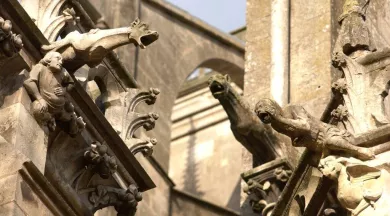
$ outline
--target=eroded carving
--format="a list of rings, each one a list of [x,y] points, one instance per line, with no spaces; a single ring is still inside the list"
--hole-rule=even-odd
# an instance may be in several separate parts
[[[77,117],[72,104],[66,97],[66,92],[70,90],[73,86],[74,82],[70,75],[62,66],[62,58],[59,52],[48,52],[39,63],[34,66],[30,72],[30,76],[24,83],[25,88],[31,97],[32,101],[31,109],[34,116],[40,123],[47,126],[52,131],[54,131],[56,127],[56,120],[67,123],[67,132],[73,136],[78,134],[86,127],[82,117]]]
[[[155,113],[142,114],[135,110],[142,103],[149,105],[154,104],[160,92],[157,88],[150,88],[149,90],[131,89],[127,89],[127,91],[121,93],[115,97],[110,96],[112,99],[104,102],[106,108],[105,115],[110,123],[127,145],[133,154],[141,153],[145,156],[150,156],[153,152],[153,148],[157,143],[157,139],[148,137],[141,133],[136,132],[142,127],[147,131],[152,130],[155,126],[156,120],[160,117]]]
[[[390,123],[389,118],[385,112],[386,105],[384,101],[389,92],[389,85],[390,77],[388,72],[389,48],[377,51],[367,24],[366,19],[359,1],[355,0],[346,0],[344,6],[343,13],[339,18],[339,22],[341,26],[332,57],[333,66],[339,69],[343,72],[344,82],[348,84],[348,90],[344,88],[338,88],[342,94],[345,106],[347,107],[351,120],[349,124],[348,130],[355,133],[362,133]],[[370,1],[366,1],[365,6],[368,6]]]
[[[342,121],[347,119],[349,114],[347,108],[345,106],[341,105],[340,105],[335,109],[331,112],[332,119],[333,118],[337,121]]]
[[[39,9],[37,16],[38,16],[36,23],[38,27],[42,32],[49,42],[54,42],[57,38],[66,24],[69,23],[73,25],[76,25],[80,18],[76,16],[76,14],[73,8],[68,8],[62,9],[67,0],[45,0],[39,2],[41,6]]]
[[[45,52],[54,51],[61,53],[64,61],[64,67],[73,72],[77,69],[86,64],[90,67],[94,67],[101,63],[101,62],[107,53],[116,48],[123,45],[132,43],[136,46],[140,47],[143,49],[158,39],[158,33],[155,31],[149,30],[149,26],[138,19],[136,19],[130,26],[121,28],[100,30],[101,29],[93,29],[86,33],[82,34],[76,31],[69,33],[64,39],[54,42],[49,45],[43,45],[41,49]]]
[[[247,182],[247,187],[244,187],[243,191],[248,194],[250,200],[249,202],[251,206],[253,211],[258,213],[262,213],[262,215],[269,215],[266,213],[272,212],[269,207],[267,209],[267,206],[274,204],[274,201],[273,203],[269,203],[264,199],[267,197],[267,193],[271,188],[271,184],[268,180],[263,184],[261,184],[251,179]]]
[[[99,141],[94,141],[91,145],[91,149],[85,152],[84,156],[86,160],[100,176],[101,177],[105,179],[109,178],[112,174],[116,172],[117,168],[117,165],[115,157],[107,155],[107,151],[108,149],[106,145],[102,145]]]
[[[138,203],[138,202],[142,200],[142,194],[138,190],[138,189],[135,185],[131,184],[127,189],[116,188],[109,186],[98,185],[89,195],[89,200],[93,205],[95,211],[104,208],[108,206],[114,206],[117,212],[117,216],[131,216],[135,215]]]
[[[345,80],[346,79],[338,79],[336,82],[332,83],[332,91],[336,94],[346,94],[347,92],[348,85],[347,84]]]
[[[20,51],[23,46],[21,35],[14,34],[12,31],[12,24],[10,20],[4,20],[1,16],[0,19],[0,65],[2,60],[13,56]]]
[[[250,170],[246,172],[241,175],[243,179],[247,182],[247,186],[244,187],[243,190],[248,196],[247,198],[251,207],[254,212],[258,213],[262,213],[262,215],[271,215],[275,205],[278,200],[281,193],[285,186],[288,179],[292,172],[291,171],[288,164],[282,159],[277,159],[275,160],[264,164]]]
[[[155,103],[158,95],[160,94],[160,90],[156,88],[151,88],[147,91],[141,91],[133,97],[130,101],[129,107],[128,108],[128,112],[135,112],[135,108],[142,102],[144,102],[149,105],[151,105]]]
[[[216,74],[209,78],[209,88],[215,98],[218,99],[228,116],[231,124],[231,129],[236,139],[250,152],[254,155],[254,158],[258,159],[261,163],[265,163],[274,159],[279,155],[278,153],[277,146],[275,146],[276,141],[276,137],[272,134],[272,130],[269,126],[265,125],[260,121],[244,99],[233,87],[230,83],[230,77],[227,75]]]
[[[346,209],[351,212],[352,216],[364,216],[373,215],[384,216],[389,214],[390,210],[389,202],[388,198],[389,190],[385,183],[389,181],[389,172],[370,166],[365,162],[352,158],[337,158],[334,156],[328,156],[320,161],[319,168],[322,173],[327,177],[337,182],[337,197],[341,205]]]
[[[332,125],[319,121],[309,114],[302,106],[294,105],[288,105],[283,109],[274,101],[270,99],[260,99],[255,108],[257,115],[264,124],[269,124],[277,131],[290,137],[293,145],[299,147],[306,147],[312,151],[321,153],[325,155],[329,154],[328,150],[343,151],[348,154],[364,160],[372,159],[376,156],[371,149],[360,147],[353,145],[354,140],[352,136],[348,131],[342,130]]]
[[[275,169],[274,174],[276,178],[276,180],[277,180],[283,183],[286,183],[290,177],[292,173],[292,171],[288,169],[284,169],[283,167],[280,167]]]

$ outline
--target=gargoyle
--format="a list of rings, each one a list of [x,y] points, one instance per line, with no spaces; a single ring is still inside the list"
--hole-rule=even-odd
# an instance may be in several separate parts
[[[360,147],[353,145],[353,137],[348,131],[342,130],[332,125],[319,121],[309,114],[302,106],[294,105],[288,105],[283,109],[274,101],[270,99],[260,99],[256,106],[255,110],[260,120],[265,124],[269,124],[277,131],[290,137],[294,146],[305,147],[312,151],[321,153],[325,155],[329,154],[328,150],[343,151],[348,154],[363,160],[374,159],[375,155],[371,149]]]
[[[81,34],[76,31],[69,33],[66,37],[61,40],[54,42],[49,45],[42,45],[42,51],[44,52],[55,51],[61,53],[64,63],[64,67],[68,70],[73,72],[82,66],[86,64],[90,67],[94,67],[101,63],[106,54],[112,50],[120,46],[132,43],[136,46],[138,46],[143,49],[158,39],[159,35],[156,31],[149,30],[148,25],[142,22],[137,18],[129,27],[125,27],[113,29],[107,29],[103,30],[97,29],[92,29],[87,33]]]
[[[388,190],[385,183],[389,181],[389,174],[387,171],[378,169],[367,165],[362,161],[352,158],[337,158],[334,156],[328,156],[320,161],[319,168],[323,175],[337,182],[337,197],[341,205],[346,209],[351,212],[352,216],[388,216],[390,211],[390,207],[388,199]]]
[[[209,88],[215,98],[218,99],[227,114],[231,124],[231,129],[236,139],[250,152],[254,155],[254,158],[261,160],[260,163],[264,163],[275,159],[278,154],[273,143],[274,139],[276,139],[272,134],[272,130],[269,126],[265,125],[258,119],[253,111],[242,97],[230,84],[230,78],[228,75],[222,76],[224,75],[217,74],[209,78]]]
[[[71,136],[75,136],[83,130],[85,126],[85,124],[82,118],[77,116],[74,111],[74,107],[70,101],[66,99],[65,93],[73,87],[74,82],[70,75],[62,66],[62,58],[60,53],[56,52],[48,52],[40,62],[33,67],[30,73],[30,77],[24,82],[24,86],[27,91],[33,100],[32,106],[32,112],[37,121],[47,126],[51,131],[55,131],[56,124],[55,120],[57,120],[68,123],[67,127],[67,131]]]

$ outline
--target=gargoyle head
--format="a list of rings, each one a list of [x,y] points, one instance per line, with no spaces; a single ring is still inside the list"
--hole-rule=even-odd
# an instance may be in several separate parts
[[[131,30],[129,34],[129,40],[134,42],[134,44],[139,46],[140,48],[144,49],[149,45],[158,39],[159,35],[157,31],[149,30],[149,26],[146,24],[142,22],[137,18],[136,20],[132,22],[131,26],[129,27]]]
[[[219,99],[217,98],[223,97],[227,95],[231,87],[230,83],[230,79],[229,75],[225,75],[217,74],[212,76],[211,76],[208,81],[209,85],[209,88],[212,93],[214,97],[214,98]]]
[[[325,176],[333,180],[337,180],[343,166],[342,161],[338,159],[334,156],[329,156],[325,158],[320,160],[320,162],[318,166],[318,168],[323,174]]]
[[[282,114],[282,108],[273,100],[266,98],[264,98],[259,100],[255,107],[255,111],[257,115],[263,123],[267,124],[271,123],[272,119],[277,116],[281,116]]]

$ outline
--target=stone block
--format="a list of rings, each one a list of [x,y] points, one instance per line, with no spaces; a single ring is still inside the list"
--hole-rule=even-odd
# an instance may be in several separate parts
[[[19,206],[14,202],[9,202],[11,203],[5,203],[7,204],[0,205],[0,215],[5,216],[27,216],[27,214],[23,212]]]
[[[17,103],[5,108],[0,110],[0,135],[4,137],[5,140],[11,144],[34,163],[42,173],[44,172],[45,162],[46,162],[47,144],[47,137],[44,131],[30,114],[21,103]]]

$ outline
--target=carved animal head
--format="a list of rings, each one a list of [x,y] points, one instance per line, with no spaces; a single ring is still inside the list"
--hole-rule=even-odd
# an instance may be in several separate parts
[[[137,45],[143,49],[158,39],[159,35],[157,31],[149,30],[149,26],[146,24],[142,22],[137,18],[135,21],[133,21],[130,27],[131,29],[129,36],[129,40],[133,42],[136,46]]]
[[[281,116],[282,114],[282,108],[273,100],[266,98],[264,98],[259,100],[255,107],[255,111],[257,115],[263,123],[267,124],[271,123],[273,117],[274,118],[276,116]]]
[[[343,165],[340,160],[339,160],[334,156],[329,156],[325,158],[320,160],[320,165],[319,163],[318,168],[323,174],[323,175],[333,180],[337,180],[341,171]]]
[[[230,83],[230,79],[229,75],[225,75],[217,74],[212,76],[211,76],[208,81],[209,85],[209,88],[212,93],[214,97],[214,98],[219,99],[217,98],[223,97],[227,95],[231,87]]]

